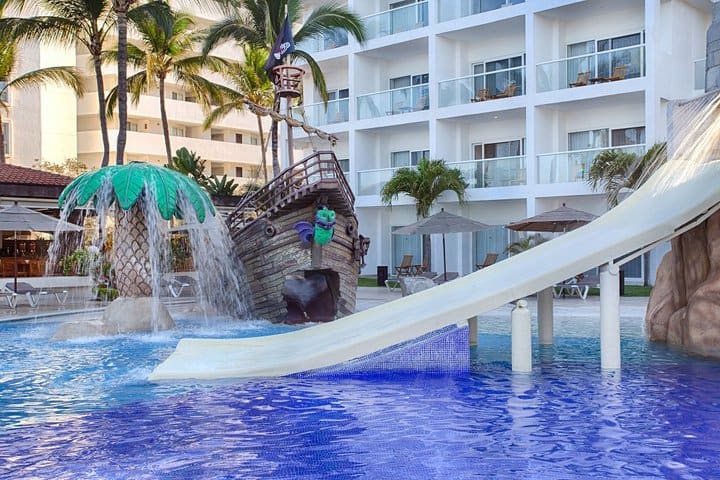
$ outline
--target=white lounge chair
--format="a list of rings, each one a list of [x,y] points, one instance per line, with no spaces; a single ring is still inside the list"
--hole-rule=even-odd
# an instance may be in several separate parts
[[[39,306],[42,296],[50,294],[55,296],[58,304],[62,305],[66,302],[68,295],[68,290],[46,290],[35,287],[26,282],[17,282],[16,286],[14,282],[8,282],[5,286],[5,291],[10,293],[12,298],[5,296],[11,308],[15,308],[18,295],[25,295],[28,300],[29,305],[33,308]],[[14,307],[11,303],[15,303]]]
[[[177,298],[181,296],[184,289],[192,290],[193,295],[195,292],[196,281],[193,277],[185,275],[181,275],[170,278],[167,283],[168,290],[172,297]]]

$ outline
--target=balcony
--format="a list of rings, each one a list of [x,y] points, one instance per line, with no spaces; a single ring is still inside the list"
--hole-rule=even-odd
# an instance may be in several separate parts
[[[524,0],[442,0],[439,3],[438,17],[440,22],[444,22],[501,8],[523,3],[526,1]]]
[[[365,95],[361,95],[357,97],[357,119],[360,120],[425,110],[429,109],[429,87],[427,83],[410,87],[405,87],[388,90]]]
[[[428,26],[428,2],[424,1],[374,14],[364,17],[365,26],[368,40],[391,35]]]
[[[527,184],[526,167],[526,156],[499,157],[498,158],[447,163],[448,168],[456,168],[461,171],[465,180],[468,184],[468,188],[481,188],[514,186]]]
[[[525,67],[515,67],[508,69],[498,70],[481,74],[467,76],[439,82],[439,107],[445,107],[515,96],[525,95]]]
[[[307,39],[297,44],[297,48],[305,51],[309,53],[317,53],[348,45],[348,38],[346,30],[337,29],[332,34],[323,34],[317,37]]]
[[[619,147],[600,148],[542,154],[538,155],[538,184],[544,184],[582,182],[586,182],[588,178],[589,169],[597,155],[602,152],[610,150],[615,150],[642,155],[645,153],[645,144]]]
[[[706,59],[702,59],[694,61],[694,89],[696,90],[705,91],[705,87],[706,63]]]
[[[292,109],[293,117],[308,124],[316,127],[346,122],[349,120],[349,98],[328,101],[327,106],[323,103],[318,103],[299,106]]]
[[[447,167],[456,168],[461,171],[465,180],[468,184],[468,188],[481,188],[513,186],[526,184],[526,156],[520,156],[480,160],[475,160],[459,162],[448,162]],[[358,171],[357,195],[379,195],[383,187],[400,167]]]
[[[627,47],[576,56],[554,61],[539,63],[537,67],[537,89],[538,93],[609,82],[645,76],[645,44]]]

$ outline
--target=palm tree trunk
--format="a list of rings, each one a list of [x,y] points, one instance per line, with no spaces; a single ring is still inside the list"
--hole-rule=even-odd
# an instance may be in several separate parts
[[[4,130],[2,127],[2,115],[0,112],[0,164],[5,164],[6,162],[5,141],[5,137]]]
[[[109,166],[109,155],[110,149],[106,115],[105,104],[105,100],[104,83],[102,71],[102,64],[99,53],[98,55],[93,55],[93,60],[96,79],[97,94],[99,109],[99,116],[103,147],[103,155],[101,163],[101,167]]]
[[[123,297],[139,297],[152,296],[151,276],[152,272],[149,251],[149,236],[144,214],[137,204],[127,211],[118,208],[116,219],[116,225],[113,242],[113,264],[116,274],[116,283],[119,295]]]
[[[255,116],[257,119],[260,138],[261,158],[261,162],[264,178],[264,183],[266,184],[268,183],[267,162],[266,147],[263,130],[262,119],[260,115]]]
[[[279,161],[278,128],[278,122],[275,120],[273,120],[271,126],[271,143],[272,145],[271,149],[272,153],[273,171],[273,178],[279,175],[281,170]],[[275,96],[273,109],[277,112],[279,111],[279,99],[280,97],[276,94]]]
[[[161,120],[165,145],[167,161],[167,165],[172,164],[172,157],[168,122],[166,109],[165,94],[165,77],[159,77],[159,84],[160,106]]]
[[[126,0],[113,0],[113,7],[117,16],[116,20],[118,31],[118,57],[117,61],[118,73],[118,106],[119,128],[117,140],[117,154],[116,161],[117,165],[122,165],[124,160],[127,132],[127,21],[128,23],[127,14],[130,3]]]

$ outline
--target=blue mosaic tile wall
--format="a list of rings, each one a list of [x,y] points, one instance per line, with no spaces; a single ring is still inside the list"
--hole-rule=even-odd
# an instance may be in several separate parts
[[[452,325],[420,337],[350,361],[331,367],[305,372],[300,376],[326,376],[396,372],[453,373],[464,373],[469,372],[469,330],[467,326],[459,327]]]

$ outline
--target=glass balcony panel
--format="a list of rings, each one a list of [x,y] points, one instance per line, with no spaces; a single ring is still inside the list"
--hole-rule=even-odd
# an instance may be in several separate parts
[[[309,53],[316,53],[348,45],[348,36],[346,31],[342,29],[337,29],[331,33],[321,35],[317,37],[305,39],[297,44],[297,48],[305,51]]]
[[[387,115],[393,115],[423,110],[427,110],[429,106],[429,84],[418,85],[388,90],[371,94],[363,95],[357,97],[357,117],[359,120],[379,117]]]
[[[706,61],[707,59],[702,59],[694,61],[694,90],[704,90],[705,88]]]
[[[645,45],[636,45],[628,47],[577,56],[549,62],[545,62],[537,65],[537,89],[539,93],[563,89],[645,76]]]
[[[402,32],[424,27],[428,25],[428,1],[415,3],[364,17],[365,26],[368,39],[378,38]]]
[[[598,154],[604,151],[611,150],[633,153],[637,155],[643,155],[645,152],[645,145],[633,145],[629,146],[589,149],[565,152],[561,152],[538,155],[538,183],[542,184],[580,182],[584,182],[588,180],[588,173],[591,165]]]
[[[525,95],[525,67],[515,67],[486,73],[468,76],[439,82],[439,107],[445,107],[514,96]]]
[[[390,179],[394,173],[399,168],[388,168],[383,169],[360,171],[358,173],[358,185],[357,189],[358,195],[379,195],[383,187]]]
[[[462,173],[465,180],[468,184],[468,188],[478,188],[501,187],[523,185],[527,184],[526,169],[526,156],[513,156],[490,159],[476,160],[457,162],[449,162],[447,167],[459,169]]]
[[[318,103],[299,106],[293,108],[293,117],[306,123],[313,126],[319,126],[340,123],[348,121],[349,117],[349,99],[345,98],[344,99],[330,100],[327,104],[327,108],[324,103]]]
[[[439,3],[439,21],[444,22],[497,9],[503,7],[524,3],[526,0],[441,0]]]

